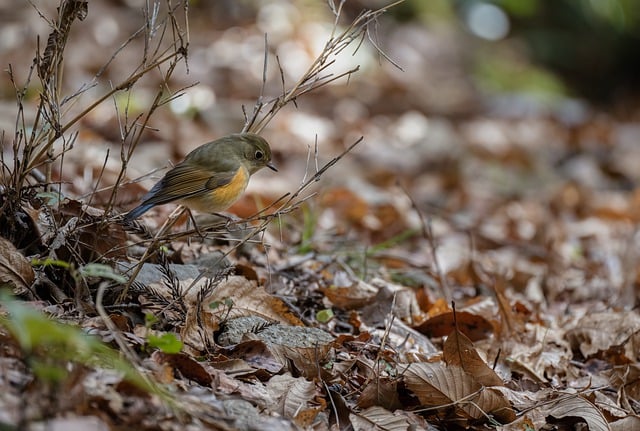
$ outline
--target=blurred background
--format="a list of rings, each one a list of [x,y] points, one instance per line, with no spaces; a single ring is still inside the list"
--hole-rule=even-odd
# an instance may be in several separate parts
[[[313,145],[318,142],[319,165],[329,160],[363,135],[365,141],[321,180],[318,198],[309,202],[318,214],[318,225],[332,232],[365,232],[373,242],[392,237],[416,222],[406,191],[421,210],[501,238],[512,235],[534,238],[546,225],[547,217],[567,212],[574,218],[590,213],[595,202],[612,200],[597,193],[620,192],[624,208],[635,208],[640,161],[638,92],[640,81],[640,3],[634,0],[408,0],[391,8],[369,27],[368,37],[349,46],[337,58],[329,72],[340,73],[359,65],[360,70],[348,80],[339,80],[297,100],[280,112],[262,133],[272,144],[280,174],[260,173],[251,180],[248,209],[238,208],[233,211],[245,215],[258,205],[295,190],[304,178],[314,172]],[[266,33],[269,58],[263,97],[274,97],[300,77],[330,37],[335,18],[327,2],[319,0],[194,0],[189,3],[189,52],[187,64],[180,64],[168,87],[183,94],[156,112],[127,172],[133,180],[183,157],[188,151],[216,137],[242,129],[244,108],[249,113],[261,92]],[[70,95],[86,84],[94,86],[81,97],[90,101],[130,75],[140,63],[145,41],[139,37],[115,56],[116,51],[144,22],[144,1],[136,0],[90,2],[86,20],[74,23],[65,57],[64,90]],[[79,144],[65,157],[65,172],[57,172],[70,196],[85,196],[100,181],[101,187],[112,185],[118,171],[124,106],[129,120],[145,110],[160,85],[158,74],[149,73],[132,88],[93,110],[78,126]],[[9,63],[19,84],[26,82],[39,39],[41,50],[51,28],[41,16],[55,17],[56,2],[0,0],[0,65],[7,70]],[[515,198],[534,202],[525,214],[531,229],[511,231],[483,226]],[[5,131],[3,152],[10,156],[16,109],[14,84],[5,76],[0,81],[0,127]],[[342,30],[364,9],[382,8],[390,2],[377,0],[347,0],[337,27]],[[122,210],[130,208],[161,174],[157,174],[123,188],[118,203]],[[27,94],[35,104],[38,88],[35,80]],[[68,107],[68,116],[85,102]],[[92,202],[100,206],[100,194]]]

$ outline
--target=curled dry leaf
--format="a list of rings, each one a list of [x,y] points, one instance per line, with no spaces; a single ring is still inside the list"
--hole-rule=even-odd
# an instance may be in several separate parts
[[[421,314],[420,309],[415,292],[411,289],[398,284],[391,283],[381,278],[377,277],[370,280],[370,285],[378,291],[377,295],[374,301],[370,305],[363,307],[360,311],[362,321],[368,325],[373,326],[386,326],[386,320],[391,312],[397,319],[406,322],[412,322]]]
[[[330,344],[325,344],[312,347],[299,347],[283,345],[273,346],[274,354],[280,356],[289,360],[294,371],[303,376],[309,378],[313,378],[318,376],[322,367],[327,361],[327,356],[330,350]]]
[[[459,416],[474,419],[479,419],[490,413],[503,422],[509,422],[515,419],[515,415],[509,403],[503,395],[498,391],[483,387],[461,368],[456,366],[447,367],[442,363],[412,363],[405,372],[405,382],[408,388],[416,395],[423,406],[446,406],[455,405]]]
[[[263,286],[259,286],[254,282],[242,277],[235,276],[229,278],[218,285],[210,296],[204,298],[203,303],[207,304],[222,300],[230,300],[233,304],[230,312],[227,317],[236,317],[250,315],[258,315],[268,320],[291,325],[304,326],[298,317],[286,306],[284,302],[274,296],[267,293]],[[195,294],[198,289],[193,289]]]
[[[30,263],[15,247],[10,241],[0,237],[0,286],[7,284],[11,286],[15,295],[22,295],[27,293],[35,278],[33,269]]]
[[[566,420],[574,420],[573,418],[580,418],[587,423],[589,431],[612,431],[606,419],[598,408],[586,399],[578,395],[564,396],[546,409],[547,421],[554,423],[560,423]]]
[[[605,389],[603,390],[593,392],[593,396],[592,401],[601,411],[604,414],[608,421],[612,421],[622,419],[628,415],[628,411],[624,408],[620,398],[611,391],[611,393],[606,393],[609,392]],[[604,378],[601,381],[606,382]]]
[[[210,366],[222,372],[230,379],[236,379],[248,376],[254,376],[257,374],[257,370],[249,364],[244,359],[223,359],[217,358],[210,362]]]
[[[581,318],[576,327],[567,333],[567,339],[571,342],[572,348],[579,349],[584,358],[608,350],[613,347],[623,346],[627,362],[634,362],[640,355],[640,317],[636,311],[621,313],[592,313]]]
[[[395,415],[391,412],[381,407],[373,406],[361,412],[349,414],[349,418],[355,430],[367,430],[376,431],[380,430],[397,431],[405,431],[409,429],[409,422],[407,418],[399,415]]]
[[[280,360],[274,355],[268,345],[264,342],[260,340],[249,340],[238,344],[226,350],[226,356],[230,358],[242,360],[254,370],[262,370],[274,374],[280,372],[287,362]]]
[[[609,385],[619,393],[621,398],[620,402],[624,405],[629,405],[634,402],[634,400],[640,399],[640,365],[636,364],[632,364],[630,365],[622,365],[613,367],[611,370],[604,371],[603,374],[609,378]]]
[[[394,410],[403,407],[399,399],[397,386],[398,380],[385,377],[380,377],[378,378],[372,379],[366,384],[357,400],[358,407],[363,408],[367,408],[375,406],[381,406],[390,410]]]
[[[210,386],[213,381],[213,377],[205,369],[201,364],[192,358],[192,357],[182,353],[174,354],[167,354],[156,350],[151,356],[156,362],[169,365],[173,369],[178,372],[187,379],[194,381],[203,386]]]
[[[285,374],[273,376],[266,385],[266,389],[270,394],[275,403],[269,407],[274,411],[288,418],[294,419],[298,417],[306,419],[310,416],[314,416],[318,414],[317,406],[311,401],[320,396],[315,384],[301,377],[295,378],[288,373]],[[297,424],[303,426],[302,422]]]
[[[378,292],[377,288],[361,280],[355,279],[350,279],[347,285],[342,285],[334,284],[327,288],[321,289],[330,302],[340,309],[349,310],[357,309],[369,304],[375,299]]]

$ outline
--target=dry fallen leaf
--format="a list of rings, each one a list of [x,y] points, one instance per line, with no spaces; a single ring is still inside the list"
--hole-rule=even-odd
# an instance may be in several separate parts
[[[406,417],[394,414],[391,412],[379,406],[373,406],[361,412],[357,413],[351,413],[349,417],[355,430],[370,431],[407,431],[409,429],[409,422]]]
[[[630,415],[624,418],[613,422],[609,424],[611,431],[635,431],[640,429],[640,416],[634,415]]]
[[[413,328],[430,337],[442,337],[448,335],[456,327],[453,320],[457,321],[458,327],[467,337],[473,341],[481,340],[490,337],[493,332],[493,327],[489,321],[482,317],[465,311],[456,311],[454,319],[454,312],[451,311],[429,318]]]
[[[313,400],[321,395],[315,383],[300,377],[292,377],[290,373],[284,373],[286,374],[273,376],[266,385],[266,389],[271,394],[271,399],[277,401],[273,404],[269,408],[285,417],[291,418],[309,419],[309,413],[314,413],[313,417],[318,414],[317,405]]]
[[[10,241],[0,237],[0,286],[3,284],[9,284],[12,288],[15,295],[23,295],[28,292],[35,278],[33,269],[30,263],[15,247]]]
[[[182,376],[188,380],[194,381],[203,386],[210,386],[213,380],[212,376],[209,374],[201,364],[191,357],[183,353],[173,354],[168,354],[160,351],[156,351],[150,356],[157,362],[163,364],[167,364],[175,370]]]
[[[362,408],[366,408],[374,406],[380,406],[392,411],[401,407],[402,405],[398,396],[398,380],[385,377],[377,377],[377,376],[366,384],[357,400],[358,407]]]
[[[443,348],[443,360],[450,366],[452,365],[460,367],[466,372],[474,377],[477,382],[484,386],[499,386],[503,385],[503,381],[482,359],[477,352],[472,342],[466,336],[456,329],[448,336]]]
[[[483,387],[461,368],[456,366],[447,367],[444,363],[413,363],[408,366],[404,375],[406,385],[418,398],[422,406],[457,406],[456,410],[463,417],[474,419],[483,418],[485,413],[490,413],[503,422],[509,422],[515,419],[515,414],[506,398],[498,391]]]
[[[284,302],[273,295],[267,293],[263,286],[258,286],[255,281],[251,281],[241,276],[230,276],[218,283],[209,295],[203,298],[200,293],[210,281],[207,277],[202,279],[192,286],[192,279],[179,280],[179,290],[185,299],[186,311],[185,323],[180,332],[180,337],[188,351],[192,353],[203,352],[209,347],[216,344],[214,336],[219,330],[222,321],[243,316],[259,316],[269,321],[302,326],[302,323],[294,313],[290,311]],[[173,294],[171,289],[162,282],[149,284],[148,289],[153,289],[156,295],[165,298],[168,302],[173,302]],[[149,309],[153,312],[158,310]]]
[[[584,316],[577,324],[575,328],[567,332],[567,338],[575,349],[579,349],[582,355],[587,358],[600,352],[604,352],[613,347],[618,348],[623,347],[627,363],[635,362],[640,355],[640,317],[636,310],[619,313],[591,313]]]
[[[273,354],[269,345],[260,339],[244,341],[225,350],[226,356],[232,359],[242,360],[255,371],[259,370],[263,370],[269,373],[275,374],[281,371],[286,364],[286,361],[282,360]]]
[[[337,273],[334,277],[334,284],[326,288],[322,288],[321,290],[333,305],[341,309],[350,310],[357,309],[369,304],[375,299],[379,289],[361,280],[349,277],[346,273]]]
[[[573,422],[575,418],[579,418],[586,422],[590,431],[611,431],[608,422],[598,408],[584,398],[576,394],[574,395],[563,396],[557,401],[550,406],[545,408],[547,416],[547,421],[552,421],[552,423],[558,423],[567,420]]]

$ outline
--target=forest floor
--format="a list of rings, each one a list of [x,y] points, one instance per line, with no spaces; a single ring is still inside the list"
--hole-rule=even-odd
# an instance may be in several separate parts
[[[201,214],[175,216],[173,205],[156,207],[134,224],[124,224],[118,214],[132,208],[168,167],[200,144],[242,129],[259,97],[268,102],[294,86],[330,38],[335,18],[325,2],[193,5],[187,23],[182,7],[169,22],[164,2],[156,17],[130,2],[95,2],[73,22],[60,64],[45,54],[57,9],[45,2],[3,8],[0,65],[12,73],[0,81],[0,130],[4,130],[0,220],[0,284],[14,291],[3,295],[0,325],[0,429],[101,430],[281,429],[350,430],[550,429],[640,430],[640,317],[636,308],[640,278],[638,227],[640,219],[640,109],[622,106],[605,111],[573,97],[537,98],[481,92],[468,67],[476,45],[454,26],[400,23],[383,14],[367,26],[371,37],[351,41],[316,78],[360,69],[296,97],[256,129],[270,142],[278,172],[264,169],[253,176],[246,194],[229,211],[229,220]],[[339,31],[358,18],[357,7],[341,11]],[[32,132],[42,138],[34,153],[25,152]],[[113,89],[118,90],[91,109],[86,108]],[[38,66],[31,71],[39,34]],[[14,95],[29,82],[19,105]],[[58,95],[40,106],[42,93]],[[53,124],[66,126],[51,140]]]

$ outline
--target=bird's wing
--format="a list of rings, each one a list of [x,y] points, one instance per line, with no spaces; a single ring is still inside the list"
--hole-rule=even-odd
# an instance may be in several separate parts
[[[201,168],[188,165],[179,164],[169,171],[164,176],[149,192],[143,199],[144,204],[160,205],[174,201],[197,196],[205,193],[213,189],[230,183],[237,172],[229,171],[215,173]]]

